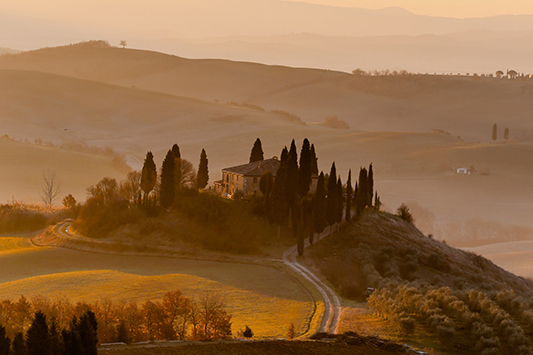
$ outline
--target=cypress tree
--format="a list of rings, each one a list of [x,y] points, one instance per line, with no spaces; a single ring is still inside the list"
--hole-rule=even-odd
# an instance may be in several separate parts
[[[326,203],[326,213],[327,221],[330,227],[337,221],[338,205],[337,188],[337,183],[335,162],[333,162],[331,168],[328,180],[328,185]]]
[[[89,310],[82,315],[78,321],[76,329],[79,336],[81,342],[81,346],[83,350],[83,355],[97,355],[97,345],[98,341],[97,336],[97,323],[95,314]]]
[[[165,208],[167,208],[171,206],[174,200],[175,185],[174,178],[175,160],[173,152],[169,150],[162,164],[161,176],[160,197],[160,205]]]
[[[311,150],[309,142],[307,138],[305,138],[301,149],[300,156],[299,176],[298,180],[299,184],[299,189],[298,191],[301,197],[306,196],[310,189],[312,172],[311,171],[311,158],[312,160]]]
[[[174,155],[174,157],[180,159],[181,157],[180,149],[178,145],[176,144],[174,144],[172,148],[172,152]]]
[[[316,191],[313,197],[312,206],[312,216],[314,232],[315,232],[319,235],[323,232],[327,224],[326,213],[326,194],[325,189],[324,174],[321,172],[318,179]],[[312,234],[310,238],[310,243],[313,244]]]
[[[367,182],[367,173],[366,168],[361,168],[360,171],[359,176],[359,180],[358,191],[356,199],[356,210],[357,216],[360,216],[364,209],[367,204],[368,189]]]
[[[261,139],[257,138],[252,148],[250,156],[249,163],[260,161],[264,160],[264,152],[263,154]]]
[[[273,184],[271,195],[271,209],[273,222],[278,226],[278,240],[280,236],[280,230],[281,226],[284,222],[288,213],[288,208],[285,190],[286,188],[287,170],[288,152],[286,147],[282,150],[280,164],[276,173],[276,177]]]
[[[367,187],[368,191],[367,196],[367,204],[365,204],[369,207],[373,207],[372,201],[374,193],[373,189],[374,189],[373,171],[372,162],[369,166],[367,181]]]
[[[318,174],[318,159],[316,155],[314,144],[312,144],[310,150],[310,160],[311,172],[312,176],[317,176]]]
[[[50,340],[51,352],[54,355],[58,355],[62,354],[62,348],[60,331],[59,326],[56,321],[55,318],[51,318],[51,323],[49,327]]]
[[[0,355],[10,355],[10,350],[11,342],[10,338],[6,335],[6,330],[4,326],[0,325]]]
[[[505,128],[504,131],[504,139],[507,141],[509,138],[509,128]]]
[[[48,327],[46,321],[46,316],[40,311],[36,312],[33,320],[26,334],[26,344],[28,352],[28,355],[51,355],[50,337],[49,336]]]
[[[343,191],[342,182],[340,177],[339,175],[337,182],[337,213],[336,222],[340,224],[342,221],[344,209],[344,204]]]
[[[497,125],[498,124],[494,123],[492,133],[492,140],[495,141],[497,140]]]
[[[268,218],[269,223],[271,224],[273,223],[271,209],[271,197],[274,181],[272,173],[269,171],[267,171],[261,176],[259,186],[261,191],[264,197],[265,211]]]
[[[26,355],[28,354],[24,338],[22,332],[18,332],[15,336],[12,343],[11,350],[11,355]]]
[[[146,199],[149,194],[154,188],[156,184],[157,179],[157,175],[156,166],[153,159],[153,154],[149,151],[146,155],[142,170],[141,179],[141,188],[144,193],[144,199],[146,202]]]
[[[353,194],[351,182],[351,170],[350,168],[347,182],[346,193],[346,210],[345,219],[348,223],[351,219],[351,212],[352,194]]]
[[[299,182],[298,173],[298,160],[296,148],[294,139],[292,141],[291,146],[288,154],[286,175],[286,184],[285,191],[287,203],[292,210],[296,202],[296,198],[298,191]]]
[[[208,161],[205,149],[202,149],[198,171],[197,176],[197,187],[202,189],[206,187],[208,183],[209,178],[208,171]]]

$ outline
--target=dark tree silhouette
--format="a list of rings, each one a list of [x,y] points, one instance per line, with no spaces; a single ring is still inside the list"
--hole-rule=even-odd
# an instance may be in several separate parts
[[[142,170],[141,179],[141,188],[144,193],[144,200],[146,203],[147,197],[154,188],[156,184],[157,180],[157,175],[156,166],[153,159],[153,154],[149,151],[146,156]]]
[[[51,347],[49,334],[46,320],[46,316],[39,310],[35,315],[35,316],[26,334],[26,344],[28,352],[28,355],[51,355]]]
[[[50,339],[51,353],[54,355],[60,355],[62,350],[62,344],[60,330],[59,326],[55,318],[52,318],[50,323],[49,330]]]
[[[330,227],[337,221],[338,207],[338,196],[337,182],[335,162],[333,162],[331,168],[328,180],[328,185],[326,203],[326,213],[327,221]]]
[[[346,208],[345,219],[347,222],[351,220],[351,209],[352,199],[353,189],[351,183],[351,170],[350,168],[347,181],[346,192]]]
[[[181,155],[179,146],[176,144],[174,144],[172,148],[172,153],[174,154],[175,158],[181,158]]]
[[[28,354],[27,349],[25,342],[24,337],[22,332],[18,332],[15,336],[11,347],[11,355],[26,355]]]
[[[288,152],[286,146],[282,151],[281,155],[280,164],[277,171],[274,181],[272,189],[271,198],[271,208],[273,222],[278,226],[278,240],[280,236],[280,231],[281,225],[285,222],[288,212],[288,208],[285,190],[286,190],[287,170]]]
[[[314,144],[312,144],[310,150],[310,160],[311,172],[312,176],[318,176],[318,159],[316,155]]]
[[[84,313],[80,318],[77,324],[76,330],[79,336],[81,342],[81,346],[83,350],[82,355],[97,355],[97,345],[98,341],[97,336],[97,323],[95,314],[89,310]]]
[[[504,131],[504,139],[507,141],[509,138],[509,128],[505,128]]]
[[[300,155],[299,178],[298,176],[299,187],[298,191],[300,196],[302,197],[306,196],[310,189],[312,172],[311,171],[311,163],[312,155],[310,146],[309,142],[307,138],[305,138],[301,150]]]
[[[493,125],[492,136],[492,140],[495,141],[497,140],[497,125],[495,122]]]
[[[264,160],[264,152],[263,154],[261,139],[257,138],[252,148],[250,156],[249,163],[260,161]]]
[[[244,332],[243,330],[243,335],[244,337],[249,339],[253,337],[254,334],[252,330],[249,326],[246,325],[245,328]]]
[[[296,201],[296,197],[298,193],[299,180],[298,171],[298,160],[296,148],[294,139],[292,140],[291,146],[288,154],[286,176],[286,185],[285,190],[286,200],[288,205],[291,210],[295,208]]]
[[[170,207],[173,203],[174,199],[175,187],[174,175],[175,171],[175,157],[171,150],[169,150],[166,155],[164,160],[162,164],[161,176],[160,195],[160,205],[165,208]]]
[[[367,204],[368,194],[367,175],[367,171],[365,167],[360,169],[359,177],[356,201],[356,212],[357,216],[360,216],[364,209]]]
[[[372,207],[372,201],[374,193],[373,189],[374,189],[373,169],[372,162],[369,166],[367,181],[367,190],[368,188],[367,197],[367,204],[365,204],[369,207]]]
[[[208,183],[209,179],[208,170],[208,160],[207,155],[204,148],[203,150],[202,148],[197,176],[197,188],[201,188],[202,189],[206,187]]]
[[[312,215],[314,232],[318,234],[322,233],[327,225],[326,212],[326,194],[325,189],[324,174],[321,172],[318,179],[317,186],[315,194],[313,198],[312,207]],[[310,238],[310,243],[313,244],[312,234]]]
[[[10,355],[10,350],[11,342],[10,338],[6,335],[6,330],[4,326],[0,325],[0,355]]]
[[[271,224],[273,223],[271,209],[271,197],[274,181],[272,173],[270,171],[266,171],[260,178],[259,186],[264,198],[265,211],[268,218],[269,223]]]
[[[336,222],[340,224],[342,221],[344,209],[344,205],[343,190],[342,182],[340,177],[339,175],[337,182],[337,213]]]

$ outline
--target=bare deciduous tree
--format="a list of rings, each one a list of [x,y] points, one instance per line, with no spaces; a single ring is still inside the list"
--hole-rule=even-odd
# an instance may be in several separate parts
[[[55,201],[61,193],[61,187],[59,182],[57,179],[55,172],[43,173],[43,180],[42,193],[41,197],[43,201],[47,207],[52,207]]]
[[[127,45],[127,41],[125,40],[121,40],[119,43],[119,45],[123,47],[124,49]]]

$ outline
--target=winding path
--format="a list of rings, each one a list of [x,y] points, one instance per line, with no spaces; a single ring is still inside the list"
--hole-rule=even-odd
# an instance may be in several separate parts
[[[333,334],[337,334],[341,311],[341,306],[340,301],[335,292],[307,268],[299,263],[297,259],[297,245],[287,249],[283,255],[283,262],[299,274],[312,283],[315,288],[320,292],[324,300],[325,309],[319,331]],[[324,233],[318,237],[319,240],[329,235],[329,233]],[[307,239],[304,247],[306,248],[310,245]]]
[[[288,266],[295,272],[303,277],[311,283],[320,293],[324,301],[324,312],[320,326],[319,331],[336,335],[339,323],[341,311],[341,306],[340,301],[336,293],[317,276],[307,268],[298,262],[297,255],[297,244],[285,251],[282,258],[284,263]],[[69,230],[72,221],[68,219],[56,225],[56,230],[62,238],[79,241],[101,244],[108,244],[104,241],[98,241],[73,234]],[[317,238],[320,240],[330,235],[329,231],[326,231]],[[306,238],[304,248],[311,246],[309,242]],[[315,316],[319,316],[317,313]]]

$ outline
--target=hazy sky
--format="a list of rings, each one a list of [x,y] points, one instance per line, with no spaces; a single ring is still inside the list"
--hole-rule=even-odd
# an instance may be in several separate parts
[[[424,15],[454,17],[478,17],[491,16],[505,14],[533,14],[533,1],[529,0],[309,0],[304,2],[319,4],[376,9],[386,7],[402,7],[414,13]],[[297,0],[286,0],[289,1],[302,2]]]
[[[402,7],[417,14],[436,16],[459,17],[479,17],[503,14],[533,14],[533,1],[529,0],[309,0],[305,1],[293,0],[284,1],[303,2],[327,5],[377,9],[385,7]],[[106,1],[94,0],[50,0],[46,1],[38,0],[0,0],[0,12],[12,11],[40,14],[47,14],[54,13],[59,16],[79,12],[90,11],[100,6],[106,7],[106,3],[114,7],[118,4],[122,5],[125,14],[134,14],[130,11],[145,5],[152,7],[163,6],[174,6],[188,2],[183,0],[172,1],[168,0],[151,1],[147,0],[110,0]],[[198,0],[197,5],[201,4],[205,0]]]

